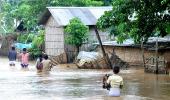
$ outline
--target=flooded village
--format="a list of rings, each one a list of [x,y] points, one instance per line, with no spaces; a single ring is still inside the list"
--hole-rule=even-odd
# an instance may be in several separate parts
[[[98,100],[169,100],[170,94],[170,27],[170,10],[168,0],[156,1],[144,2],[116,0],[86,0],[82,1],[72,0],[44,0],[31,1],[23,0],[0,0],[0,67],[0,88],[1,94],[0,99],[9,100],[91,100],[89,99]],[[144,9],[140,9],[141,5]]]

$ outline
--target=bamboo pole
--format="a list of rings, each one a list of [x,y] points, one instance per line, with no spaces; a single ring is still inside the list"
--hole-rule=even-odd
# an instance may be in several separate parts
[[[103,46],[102,43],[99,33],[96,26],[95,27],[95,32],[100,45],[103,55],[104,58],[106,63],[108,64],[111,69],[112,69],[112,65],[110,60],[107,54],[106,54]]]
[[[158,74],[158,38],[157,36],[156,43],[156,74]]]
[[[143,65],[144,69],[146,67],[145,64],[145,60],[144,51],[144,47],[143,40],[144,42],[143,37],[141,43],[142,55]]]

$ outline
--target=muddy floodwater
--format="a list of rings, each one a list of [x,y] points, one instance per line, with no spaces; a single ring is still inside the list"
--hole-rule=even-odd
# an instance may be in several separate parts
[[[91,70],[75,69],[65,68],[58,66],[52,70],[51,75],[45,75],[41,76],[36,74],[36,72],[33,62],[29,67],[29,71],[24,71],[20,69],[19,62],[17,62],[17,66],[12,68],[8,66],[8,59],[0,57],[0,100],[170,100],[170,75],[163,75],[147,74],[143,72],[143,69],[137,69],[131,68],[127,70],[123,70],[119,73],[124,79],[124,87],[121,92],[121,97],[113,98],[107,96],[107,90],[102,89],[102,76],[107,73],[111,73],[111,70]]]

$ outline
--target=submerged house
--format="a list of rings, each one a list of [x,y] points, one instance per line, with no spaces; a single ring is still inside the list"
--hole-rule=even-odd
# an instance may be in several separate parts
[[[157,55],[158,57],[158,66],[161,67],[168,67],[166,68],[170,69],[170,38],[168,37],[162,38],[158,38],[158,53],[156,56],[156,44],[157,38],[153,37],[151,37],[145,45],[144,43],[144,52],[145,66],[148,67],[153,67],[152,69],[156,70],[155,69],[156,60],[155,59]],[[143,60],[141,46],[140,44],[134,44],[133,40],[130,39],[125,41],[121,44],[119,44],[115,41],[111,41],[103,42],[103,44],[105,51],[109,54],[113,53],[114,50],[114,52],[118,57],[124,61],[129,63],[131,65],[137,66],[137,65],[142,67],[143,63]]]
[[[62,54],[60,53],[68,52],[66,53],[74,51],[74,48],[68,45],[64,42],[64,29],[67,25],[69,23],[70,19],[77,17],[81,19],[81,20],[85,25],[89,26],[90,32],[89,40],[90,42],[94,42],[97,41],[96,34],[95,36],[94,26],[96,25],[97,19],[101,17],[104,13],[106,11],[108,11],[112,9],[111,7],[47,7],[47,9],[41,18],[39,22],[40,25],[44,25],[45,29],[45,51],[48,55],[55,56]],[[108,35],[103,32],[99,32],[100,36],[102,41],[106,41],[108,37]]]

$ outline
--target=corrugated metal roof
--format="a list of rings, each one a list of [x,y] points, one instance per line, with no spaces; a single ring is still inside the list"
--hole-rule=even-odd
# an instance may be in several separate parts
[[[128,39],[126,40],[122,43],[120,44],[116,41],[109,41],[103,42],[101,43],[105,46],[133,46],[134,44],[133,40],[132,39]],[[98,43],[93,43],[98,45],[100,44]]]
[[[55,19],[59,26],[66,26],[69,22],[69,20],[76,17],[80,18],[82,22],[86,25],[95,25],[97,21],[98,18],[103,15],[105,11],[108,11],[112,9],[112,7],[47,7],[47,11],[46,12],[42,17],[43,18],[41,18],[39,23],[42,24],[46,24],[47,21],[50,16],[51,15],[52,15],[54,19]]]
[[[116,42],[118,41],[109,41],[103,42],[102,41],[103,45],[112,46],[134,46],[135,44],[133,40],[134,39],[125,39],[127,40],[123,41],[124,42],[120,44],[118,43]],[[152,43],[156,43],[156,42],[158,38],[158,42],[170,42],[170,36],[165,36],[167,37],[149,37],[147,43],[145,44]],[[98,43],[93,43],[98,45],[100,44]]]

